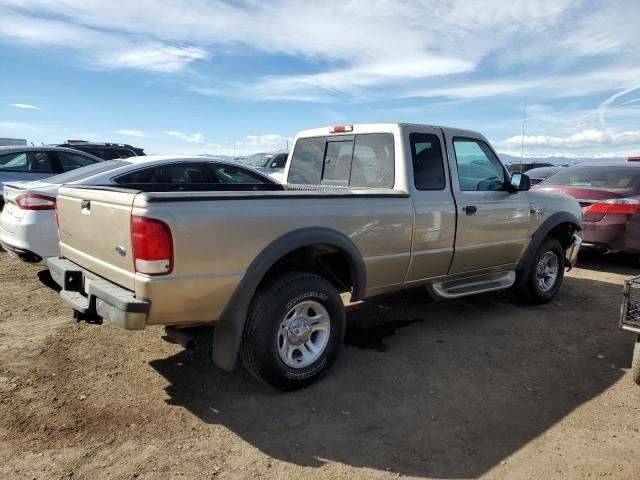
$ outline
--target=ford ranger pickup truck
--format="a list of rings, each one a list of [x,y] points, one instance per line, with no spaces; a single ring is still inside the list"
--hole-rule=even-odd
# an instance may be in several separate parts
[[[213,362],[222,369],[233,370],[238,356],[245,367],[258,379],[282,390],[293,390],[313,383],[333,364],[344,338],[346,317],[340,293],[350,293],[351,302],[402,289],[424,285],[436,297],[446,299],[511,288],[519,300],[530,305],[549,302],[560,289],[565,268],[574,264],[580,246],[581,210],[577,200],[561,194],[529,191],[530,181],[525,174],[510,175],[486,139],[478,133],[452,128],[413,124],[366,124],[337,126],[303,131],[296,136],[284,172],[285,190],[232,192],[198,191],[159,191],[152,184],[60,188],[57,204],[61,257],[48,259],[51,275],[62,288],[60,296],[74,308],[77,318],[103,318],[128,330],[140,330],[151,325],[185,327],[206,324],[214,325]]]

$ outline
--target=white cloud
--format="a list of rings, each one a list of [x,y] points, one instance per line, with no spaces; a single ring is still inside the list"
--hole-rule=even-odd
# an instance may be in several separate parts
[[[209,58],[209,54],[203,49],[195,47],[178,47],[160,44],[154,44],[128,49],[124,49],[110,52],[100,60],[101,65],[108,68],[121,69],[133,69],[169,73],[179,72],[192,62]]]
[[[204,135],[201,133],[186,134],[181,132],[175,131],[165,131],[164,133],[171,136],[178,138],[188,143],[199,144],[204,145],[208,143],[205,140]]]
[[[260,149],[268,150],[271,149],[284,149],[291,141],[291,139],[278,134],[266,134],[264,135],[248,135],[243,140],[236,142],[237,145],[255,150]]]
[[[41,110],[41,107],[36,106],[31,104],[17,103],[16,103],[9,104],[9,105],[16,108],[25,109],[30,109]]]
[[[120,135],[135,137],[143,138],[147,136],[145,134],[144,132],[140,130],[130,129],[120,129],[113,132]]]
[[[615,133],[601,130],[589,129],[565,137],[541,135],[529,136],[514,136],[500,142],[496,142],[497,147],[518,147],[524,142],[524,147],[561,148],[585,148],[607,146],[616,146],[640,144],[640,131],[627,131],[619,133]]]

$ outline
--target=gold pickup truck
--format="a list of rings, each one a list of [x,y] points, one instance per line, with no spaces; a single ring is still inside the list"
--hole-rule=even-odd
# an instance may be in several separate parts
[[[47,260],[52,276],[62,286],[61,297],[73,306],[78,317],[97,316],[129,330],[143,329],[148,325],[189,326],[207,324],[214,325],[213,362],[224,369],[234,369],[238,355],[254,377],[286,391],[309,385],[320,377],[335,360],[344,336],[346,318],[340,293],[349,292],[353,301],[396,290],[424,285],[436,297],[449,299],[512,287],[519,301],[530,304],[548,303],[560,289],[565,267],[574,264],[580,245],[581,209],[576,200],[564,195],[529,191],[529,178],[521,173],[510,176],[483,135],[466,130],[414,124],[367,124],[337,126],[303,131],[295,139],[284,173],[285,191],[216,192],[179,186],[182,191],[161,191],[152,184],[60,189],[57,204],[61,257]]]

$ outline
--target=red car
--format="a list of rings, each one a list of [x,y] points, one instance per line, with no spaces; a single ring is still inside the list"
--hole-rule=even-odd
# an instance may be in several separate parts
[[[534,189],[568,194],[577,199],[582,207],[583,219],[583,228],[581,235],[584,241],[583,246],[595,248],[602,253],[613,252],[640,253],[640,164],[626,163],[624,164],[596,165],[578,165],[564,169],[538,185]]]

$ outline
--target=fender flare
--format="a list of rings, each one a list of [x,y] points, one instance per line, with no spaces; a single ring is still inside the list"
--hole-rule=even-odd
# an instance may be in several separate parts
[[[308,227],[289,232],[273,241],[256,257],[247,269],[243,277],[224,309],[218,321],[214,323],[214,332],[212,358],[215,365],[229,372],[235,368],[249,307],[254,295],[269,269],[278,261],[288,254],[299,248],[316,245],[329,245],[339,249],[346,257],[349,264],[353,284],[352,301],[363,300],[366,289],[366,269],[364,261],[360,252],[353,242],[345,235],[332,229],[321,227]]]
[[[556,212],[544,221],[533,234],[530,242],[525,252],[521,258],[516,269],[518,272],[526,269],[530,264],[533,257],[546,237],[548,236],[551,231],[559,225],[567,223],[574,225],[577,231],[582,230],[582,224],[580,219],[568,212]]]

